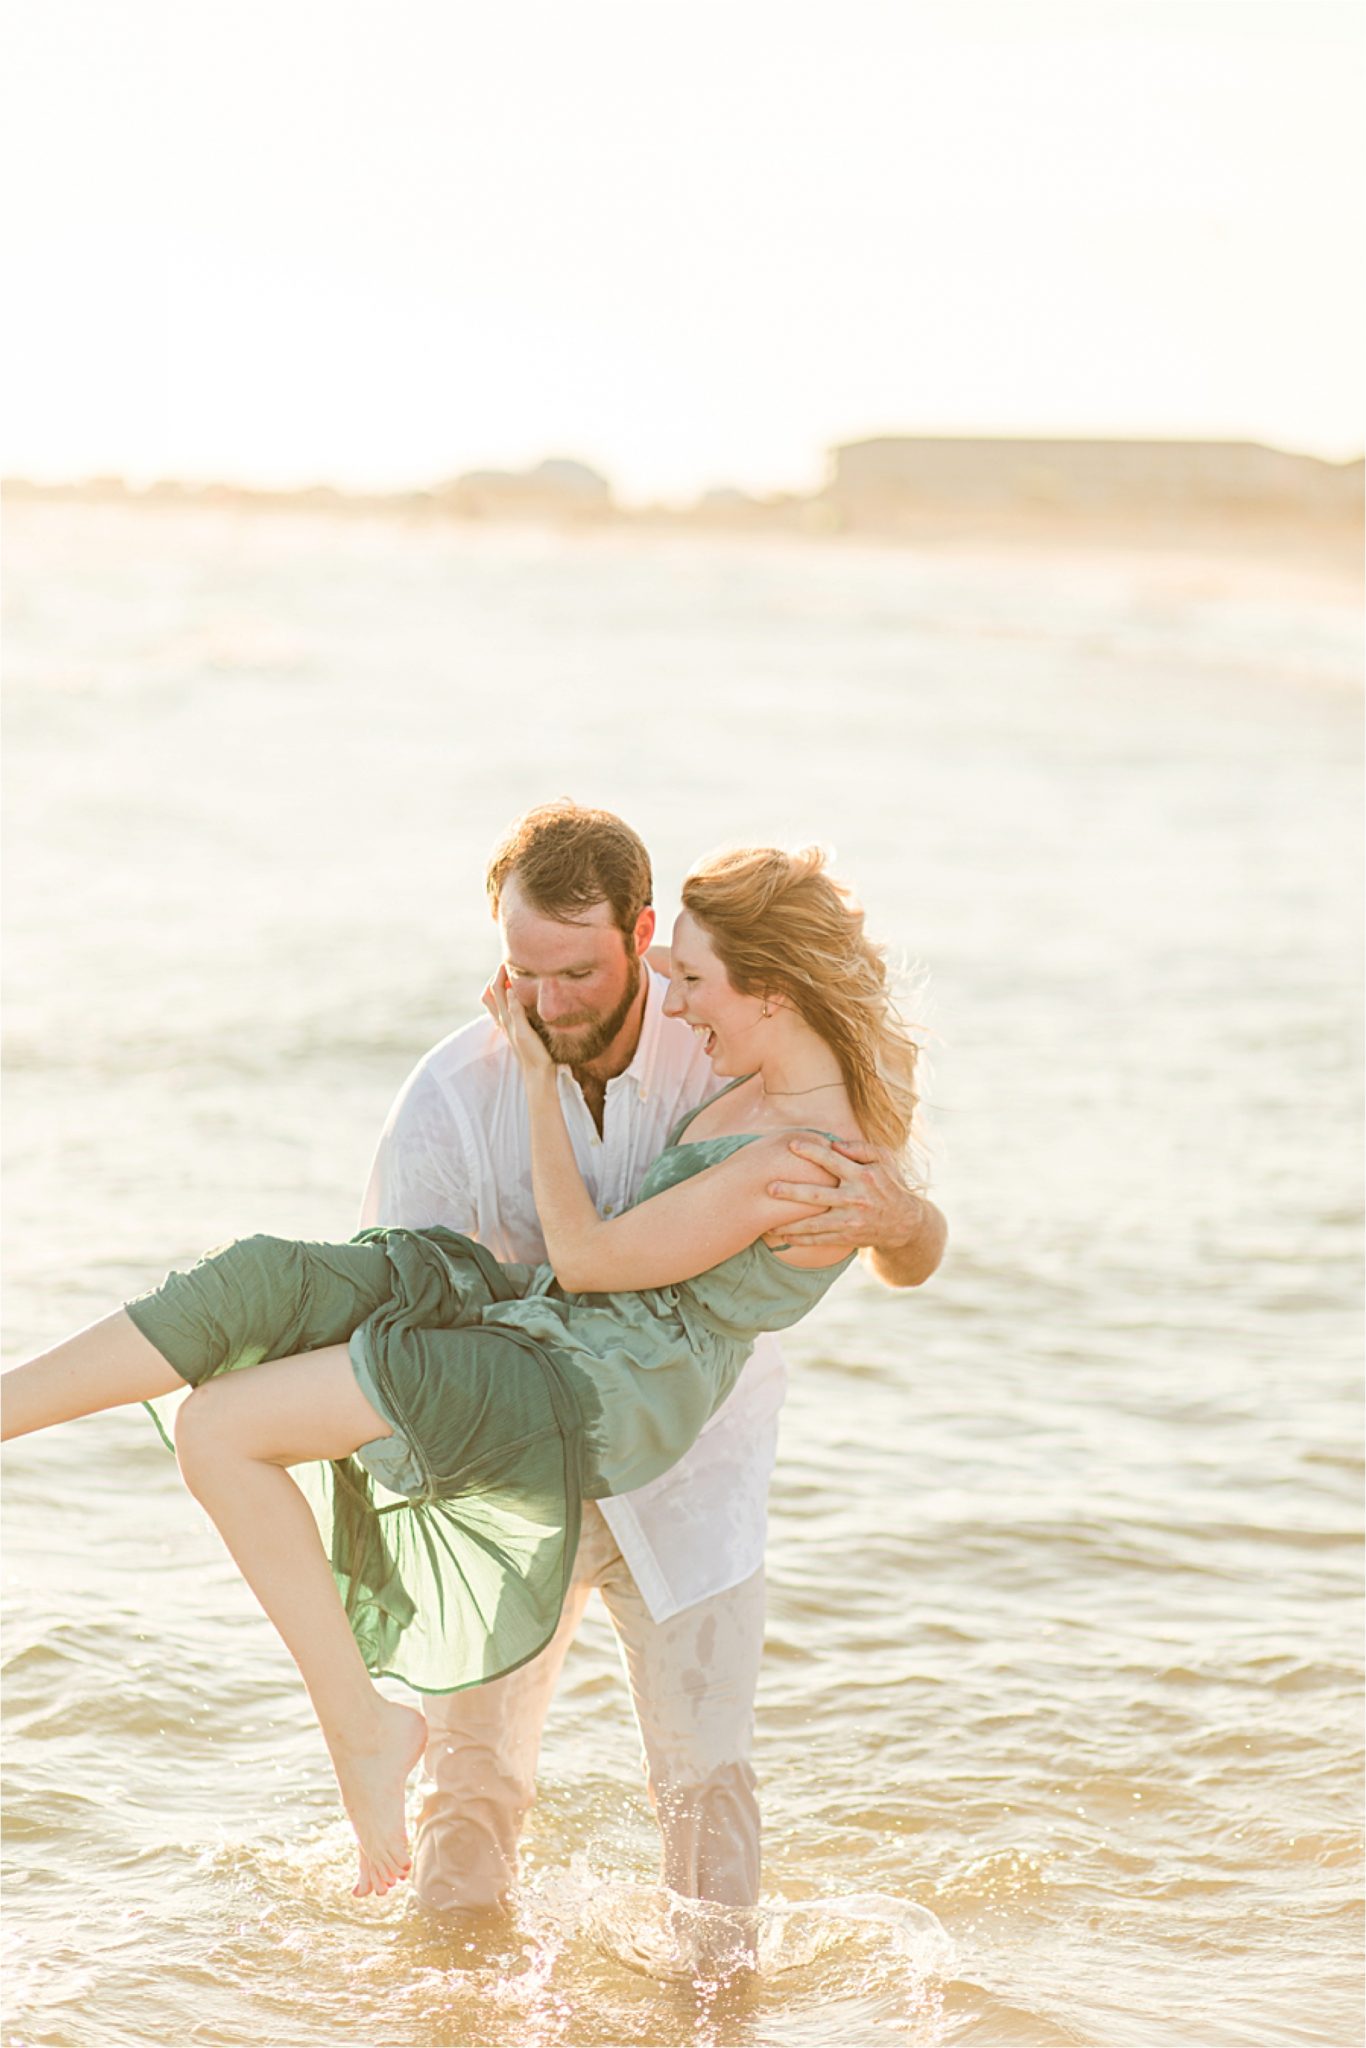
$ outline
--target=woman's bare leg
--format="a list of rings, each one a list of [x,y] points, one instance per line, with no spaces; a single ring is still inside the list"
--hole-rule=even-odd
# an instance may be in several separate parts
[[[426,1747],[427,1727],[422,1714],[387,1700],[376,1690],[354,1639],[312,1512],[285,1468],[292,1463],[343,1458],[367,1442],[392,1432],[360,1390],[344,1346],[331,1346],[211,1379],[192,1394],[177,1414],[177,1452],[186,1483],[214,1520],[238,1566],[297,1663],[321,1725],[361,1854],[356,1896],[386,1891],[409,1871],[403,1787]]]
[[[182,1390],[187,1383],[140,1331],[124,1311],[118,1310],[29,1361],[6,1372],[0,1380],[0,1440],[6,1440],[76,1417]]]
[[[386,1700],[374,1687],[355,1642],[311,1510],[284,1468],[291,1463],[346,1457],[363,1443],[392,1433],[360,1391],[344,1347],[335,1345],[210,1379],[189,1395],[177,1414],[177,1447],[184,1479],[217,1524],[233,1556],[300,1668],[319,1719],[361,1851],[357,1894],[386,1891],[408,1871],[403,1788],[425,1745],[427,1724],[419,1713]],[[185,1389],[186,1382],[123,1311],[117,1311],[3,1376],[3,1436],[10,1439],[69,1419]]]

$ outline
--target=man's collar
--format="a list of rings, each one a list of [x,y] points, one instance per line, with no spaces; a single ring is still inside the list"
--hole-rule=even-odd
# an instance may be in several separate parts
[[[646,1001],[641,1030],[635,1052],[623,1073],[632,1077],[642,1089],[648,1086],[663,1019],[663,1005],[668,991],[668,981],[647,964],[645,968]]]
[[[605,1086],[608,1090],[628,1077],[643,1096],[648,1092],[656,1065],[660,1034],[669,1024],[663,1009],[669,986],[668,979],[657,972],[646,963],[643,976],[646,998],[640,1031],[632,1058],[619,1073],[607,1079]],[[559,1068],[560,1075],[571,1075],[582,1084],[572,1068],[563,1066]]]
[[[594,1073],[593,1080],[597,1087],[609,1089],[629,1075],[643,1088],[645,1083],[638,1077],[647,1071],[653,1056],[653,1046],[658,1029],[658,1014],[667,991],[667,982],[656,976],[647,963],[643,963],[642,982],[645,999],[641,1014],[641,1023],[635,1049],[628,1063],[615,1074],[602,1078]],[[581,1089],[585,1084],[584,1071],[563,1065],[559,1071],[572,1073]]]

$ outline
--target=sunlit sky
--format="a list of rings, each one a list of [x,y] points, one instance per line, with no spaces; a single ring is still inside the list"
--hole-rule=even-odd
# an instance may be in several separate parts
[[[5,239],[8,471],[48,478],[104,472],[391,488],[568,453],[601,466],[625,498],[685,497],[713,485],[810,489],[832,444],[882,432],[1244,436],[1340,458],[1362,450],[1363,311],[1362,12],[1337,0],[421,0],[36,0],[11,11],[3,111],[10,205]]]

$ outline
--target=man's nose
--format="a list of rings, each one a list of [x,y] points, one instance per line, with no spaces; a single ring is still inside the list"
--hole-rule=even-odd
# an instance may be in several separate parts
[[[544,979],[538,982],[535,1003],[537,1013],[545,1023],[552,1024],[559,1018],[572,1012],[575,1006],[575,997],[567,992],[552,979]]]

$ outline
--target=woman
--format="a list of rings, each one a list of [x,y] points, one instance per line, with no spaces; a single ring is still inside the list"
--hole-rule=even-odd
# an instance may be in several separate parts
[[[793,1209],[766,1192],[777,1168],[792,1177],[791,1131],[812,1127],[901,1149],[913,1130],[915,1048],[889,1001],[883,957],[819,854],[757,849],[716,856],[688,876],[673,939],[669,1011],[703,1033],[714,1072],[730,1084],[675,1129],[628,1213],[600,1218],[574,1162],[551,1057],[503,972],[488,1000],[523,1070],[530,1118],[534,1193],[551,1263],[508,1267],[453,1231],[374,1230],[340,1246],[254,1238],[231,1245],[5,1377],[4,1435],[15,1436],[77,1415],[194,1387],[175,1420],[179,1465],[298,1664],[323,1731],[360,1849],[357,1895],[385,1892],[408,1871],[403,1785],[426,1744],[423,1716],[380,1695],[369,1674],[397,1675],[418,1690],[443,1691],[493,1678],[534,1656],[554,1632],[575,1552],[581,1500],[634,1489],[674,1464],[731,1388],[757,1332],[797,1322],[854,1254],[765,1244]]]

